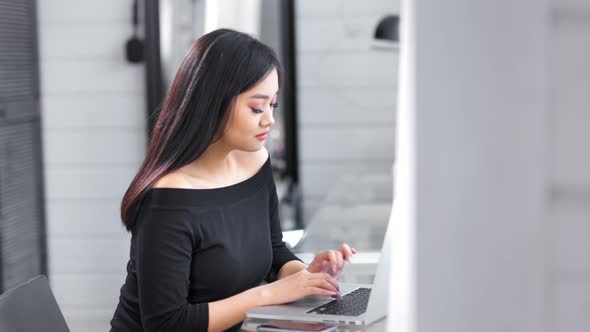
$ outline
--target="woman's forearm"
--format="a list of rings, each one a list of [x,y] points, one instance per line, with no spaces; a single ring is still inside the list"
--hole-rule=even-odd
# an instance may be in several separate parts
[[[265,296],[263,286],[258,286],[225,299],[209,303],[209,318],[208,331],[223,331],[237,324],[241,321],[245,319],[245,312],[259,306],[265,305]]]
[[[258,286],[225,299],[209,303],[209,318],[208,331],[223,331],[235,325],[245,319],[245,312],[259,306],[266,305],[266,299],[269,294],[265,294],[264,286]],[[307,268],[307,265],[299,261],[294,260],[286,263],[280,270],[278,275],[278,279],[283,278]]]
[[[278,279],[279,279],[283,278],[307,268],[307,265],[297,260],[293,260],[284,264],[279,271],[277,278]]]

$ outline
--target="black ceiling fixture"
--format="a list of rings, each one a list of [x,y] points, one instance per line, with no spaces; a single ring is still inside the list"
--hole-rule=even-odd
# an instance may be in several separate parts
[[[375,30],[374,37],[377,41],[387,41],[397,43],[399,42],[399,16],[395,15],[387,15],[380,20]]]

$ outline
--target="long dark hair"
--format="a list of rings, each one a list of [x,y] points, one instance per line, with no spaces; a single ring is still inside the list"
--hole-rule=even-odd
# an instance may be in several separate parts
[[[143,199],[153,184],[163,176],[186,165],[199,158],[206,149],[223,131],[227,122],[228,115],[236,96],[248,90],[267,76],[273,68],[277,70],[280,84],[282,77],[281,67],[273,50],[249,35],[229,29],[219,29],[206,34],[195,41],[187,53],[172,82],[153,130],[144,160],[122,199],[121,208],[122,221],[128,230],[132,230]]]

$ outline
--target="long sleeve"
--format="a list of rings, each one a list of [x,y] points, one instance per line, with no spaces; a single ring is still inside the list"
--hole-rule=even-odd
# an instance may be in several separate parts
[[[137,231],[136,246],[136,265],[141,318],[144,331],[208,331],[208,303],[189,303],[187,299],[189,290],[189,279],[193,249],[198,240],[195,235],[190,223],[189,212],[181,209],[152,207],[144,211]]]
[[[270,198],[269,208],[270,218],[270,226],[273,258],[272,261],[272,266],[271,270],[264,280],[270,282],[277,280],[278,273],[283,265],[288,262],[294,260],[302,261],[290,251],[282,239],[282,230],[279,216],[278,199],[276,189],[276,185],[273,178],[271,176],[269,194]]]

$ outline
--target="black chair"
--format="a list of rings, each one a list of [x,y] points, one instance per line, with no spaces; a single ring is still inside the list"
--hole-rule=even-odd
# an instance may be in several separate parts
[[[68,332],[70,331],[50,289],[48,281],[44,275],[40,275],[8,291],[0,296],[0,331],[13,332],[11,331],[26,332],[32,331]]]

